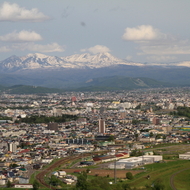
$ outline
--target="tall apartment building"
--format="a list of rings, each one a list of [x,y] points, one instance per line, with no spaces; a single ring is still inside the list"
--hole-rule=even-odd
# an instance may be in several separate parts
[[[154,117],[152,121],[153,124],[155,125],[159,125],[160,123],[160,119],[156,117]]]
[[[76,102],[77,100],[75,96],[71,97],[71,102]]]
[[[105,120],[101,118],[100,120],[99,118],[99,122],[98,131],[99,133],[103,133],[104,134],[106,129],[105,128]]]
[[[17,145],[14,143],[9,143],[8,146],[8,151],[15,153],[17,150]]]
[[[56,123],[51,123],[53,122],[49,123],[47,129],[50,130],[54,130],[55,132],[59,131],[58,126],[58,124]]]
[[[126,112],[125,111],[121,111],[120,114],[120,118],[122,119],[126,118]]]
[[[59,109],[53,108],[53,111],[52,109],[53,116],[57,117],[58,116],[62,116],[62,109]]]

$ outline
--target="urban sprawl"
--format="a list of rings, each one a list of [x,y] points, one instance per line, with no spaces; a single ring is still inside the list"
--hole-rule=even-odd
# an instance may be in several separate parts
[[[109,169],[131,169],[151,163],[158,162],[163,160],[163,154],[156,155],[150,149],[147,153],[146,148],[150,148],[154,145],[168,143],[189,143],[190,133],[190,116],[184,114],[178,109],[190,108],[190,88],[161,88],[156,89],[110,92],[71,92],[48,94],[15,94],[1,93],[0,100],[0,185],[5,186],[9,180],[16,187],[31,187],[29,181],[32,174],[36,171],[51,163],[54,159],[58,159],[74,155],[81,155],[87,153],[93,154],[85,160],[76,163],[77,171],[87,165],[96,165],[104,163],[103,167]],[[69,184],[76,183],[77,177],[68,177],[65,170],[56,170],[51,174],[62,179],[64,183]],[[179,158],[186,159],[190,159],[190,153],[179,154]],[[139,154],[134,155],[136,150],[140,150]],[[96,153],[101,152],[101,156]]]

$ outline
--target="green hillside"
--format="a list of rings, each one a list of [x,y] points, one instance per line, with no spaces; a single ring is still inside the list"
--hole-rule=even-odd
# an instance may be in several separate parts
[[[104,77],[92,79],[89,80],[84,83],[77,83],[76,85],[77,87],[61,89],[55,88],[49,88],[37,86],[19,85],[17,85],[9,87],[0,86],[0,92],[4,92],[12,94],[25,94],[46,93],[60,93],[64,91],[104,91],[125,90],[130,90],[142,88],[154,88],[171,87],[175,87],[175,85],[170,83],[162,82],[153,79],[140,77],[138,78],[127,77],[121,76],[111,76],[107,77]]]
[[[8,93],[15,94],[28,94],[43,93],[56,93],[63,92],[63,90],[59,89],[52,88],[48,88],[35,86],[31,86],[19,85],[14,85],[16,86],[9,87],[7,90]]]
[[[0,91],[3,91],[7,88],[5,86],[0,85]]]
[[[142,88],[156,88],[167,87],[171,87],[175,86],[174,84],[162,82],[152,79],[148,78],[144,78],[142,77],[136,78],[120,76],[113,76],[109,77],[104,77],[100,78],[92,79],[86,82],[86,84],[82,87],[78,88],[78,90],[85,91],[92,91],[111,90],[130,90]]]

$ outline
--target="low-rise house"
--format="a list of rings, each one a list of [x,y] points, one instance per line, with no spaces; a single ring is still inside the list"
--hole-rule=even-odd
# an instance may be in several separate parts
[[[24,177],[20,176],[22,177],[19,177],[19,184],[28,184],[29,182],[29,178]]]
[[[66,172],[64,171],[58,171],[59,177],[63,177],[66,176]]]
[[[2,186],[7,184],[7,179],[0,179],[0,185],[2,185]]]
[[[64,183],[68,185],[71,185],[74,181],[69,179],[64,179],[62,180],[63,182]]]
[[[181,159],[190,160],[190,152],[186,152],[188,153],[180,154],[179,155],[179,159]]]
[[[143,143],[148,143],[155,142],[155,138],[139,138],[139,141]]]
[[[43,159],[40,161],[44,164],[48,164],[52,162],[54,160],[51,158],[45,158],[47,159]]]
[[[14,188],[21,188],[32,189],[33,187],[33,185],[31,184],[16,184],[15,183]]]

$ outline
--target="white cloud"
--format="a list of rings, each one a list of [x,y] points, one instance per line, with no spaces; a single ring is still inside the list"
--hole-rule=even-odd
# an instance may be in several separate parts
[[[131,60],[132,58],[133,57],[129,55],[125,58],[128,60]]]
[[[135,28],[126,28],[123,38],[125,40],[129,40],[134,41],[137,45],[137,49],[140,51],[136,53],[138,54],[136,55],[147,55],[147,60],[152,61],[158,61],[156,62],[163,61],[172,61],[177,59],[177,55],[189,55],[190,53],[190,41],[188,40],[181,40],[171,35],[166,34],[162,33],[157,29],[154,28],[150,25],[142,25]]]
[[[161,39],[166,37],[166,35],[160,32],[159,31],[159,30],[154,28],[150,25],[140,25],[142,26],[138,26],[134,28],[127,28],[126,27],[125,32],[122,37],[124,40],[137,41],[154,40],[156,40]]]
[[[21,44],[16,44],[11,47],[14,49],[19,49],[23,51],[28,50],[36,52],[63,52],[64,50],[64,48],[58,44],[57,43],[47,44],[46,45],[31,43],[19,43]]]
[[[105,53],[110,52],[110,49],[108,47],[100,45],[96,45],[96,46],[88,48],[89,49],[81,49],[82,53],[83,52],[87,51],[94,54],[101,53]]]
[[[190,67],[190,61],[183,61],[185,62],[181,62],[177,64],[177,66],[181,66]]]
[[[183,41],[177,40],[173,41],[167,40],[169,41],[153,43],[144,44],[140,44],[139,50],[140,49],[142,51],[141,54],[145,54],[160,55],[181,55],[190,54],[190,42],[188,41]]]
[[[52,43],[52,44],[43,45],[39,44],[32,44],[26,48],[29,50],[37,52],[61,52],[65,51],[63,47],[56,43]]]
[[[40,44],[36,44],[32,42],[30,43],[15,43],[9,46],[0,47],[0,52],[8,52],[16,50],[23,51],[27,50],[37,52],[62,52],[66,50],[63,47],[56,43],[53,43],[44,45]]]
[[[4,46],[1,47],[0,45],[0,52],[8,52],[12,50],[8,47]]]
[[[27,42],[38,41],[42,40],[42,36],[41,38],[40,34],[36,33],[37,32],[31,31],[32,32],[23,30],[21,31],[17,33],[18,32],[14,32],[4,35],[5,36],[0,36],[0,40],[2,41],[13,42]]]
[[[8,2],[4,2],[0,8],[0,21],[14,21],[12,22],[22,21],[39,22],[49,19],[49,17],[40,12],[39,11],[38,9],[34,8],[30,10],[25,9],[27,8],[21,7],[15,3],[12,4]]]
[[[177,58],[174,56],[166,56],[163,55],[159,56],[149,56],[146,58],[150,61],[158,62],[169,61],[175,60]]]

